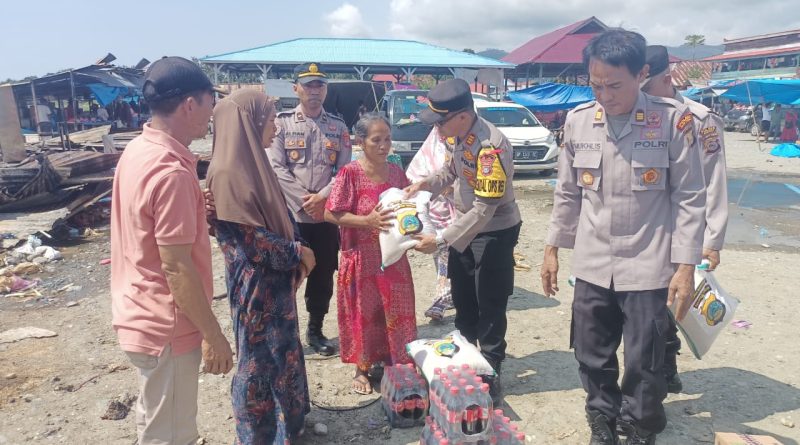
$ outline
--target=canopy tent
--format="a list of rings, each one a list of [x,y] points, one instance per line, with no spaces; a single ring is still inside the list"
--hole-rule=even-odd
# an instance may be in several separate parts
[[[705,98],[710,98],[715,97],[719,95],[716,90],[710,87],[692,87],[685,90],[686,91],[681,91],[681,95],[687,98],[692,100],[699,101]]]
[[[516,103],[540,112],[549,112],[573,108],[583,103],[591,101],[595,99],[591,87],[551,83],[544,84],[508,93],[509,98]]]
[[[789,105],[800,105],[800,79],[793,79],[789,80],[747,80],[729,89],[721,97],[735,101],[749,104],[774,103]]]

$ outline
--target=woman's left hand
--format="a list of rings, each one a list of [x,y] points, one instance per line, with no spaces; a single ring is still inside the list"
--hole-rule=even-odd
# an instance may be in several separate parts
[[[210,189],[207,188],[203,190],[205,206],[207,218],[209,221],[217,217],[216,213],[215,200],[213,195]]]

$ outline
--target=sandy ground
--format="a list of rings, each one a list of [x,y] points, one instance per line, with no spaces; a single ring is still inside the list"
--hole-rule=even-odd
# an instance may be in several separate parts
[[[798,201],[791,205],[762,208],[732,207],[731,216],[737,241],[727,244],[717,276],[724,287],[742,300],[736,317],[753,323],[749,330],[728,326],[710,353],[700,362],[687,352],[679,357],[679,366],[686,393],[669,396],[665,403],[670,425],[659,437],[659,444],[712,444],[714,430],[774,435],[786,445],[800,442],[800,420],[800,347],[795,307],[800,233]],[[110,326],[108,267],[98,263],[109,256],[107,231],[96,238],[63,249],[66,258],[40,275],[42,298],[26,300],[0,297],[0,331],[29,325],[57,331],[58,337],[0,344],[0,443],[135,444],[134,415],[116,421],[100,419],[111,399],[136,390],[134,369],[111,370],[116,365],[128,365]],[[509,305],[508,356],[503,375],[507,415],[528,435],[528,444],[586,444],[588,433],[583,414],[584,394],[577,375],[577,366],[568,344],[572,290],[567,283],[571,252],[562,251],[561,291],[555,300],[542,297],[538,271],[552,200],[552,178],[523,177],[515,183],[524,222],[518,250],[534,270],[517,273],[516,288]],[[389,429],[378,403],[360,409],[376,397],[356,396],[349,391],[352,368],[338,361],[307,353],[309,384],[314,406],[307,423],[323,422],[329,429],[327,437],[306,433],[303,444],[413,444],[419,439],[419,429]],[[800,159],[779,159],[759,150],[750,135],[726,133],[730,177],[800,185]],[[207,444],[233,443],[228,377],[200,375],[199,431]],[[433,292],[434,273],[429,256],[410,254],[416,289],[417,318],[420,338],[438,337],[452,329],[452,310],[443,324],[430,324],[423,315]],[[227,300],[216,300],[213,306],[226,333],[231,334]],[[224,293],[222,258],[215,248],[215,290]],[[330,337],[337,338],[334,307],[324,330]],[[759,227],[769,228],[767,238],[757,236]],[[306,319],[303,302],[299,299],[302,326]],[[56,292],[71,283],[80,288]]]

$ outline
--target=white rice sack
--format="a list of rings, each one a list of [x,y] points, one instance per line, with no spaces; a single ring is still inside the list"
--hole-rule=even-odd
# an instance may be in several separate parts
[[[382,257],[382,267],[387,267],[398,261],[408,249],[413,248],[418,242],[413,235],[422,234],[435,234],[435,229],[429,218],[428,209],[431,193],[422,191],[417,193],[413,198],[405,199],[405,192],[397,188],[390,188],[382,193],[379,201],[384,209],[391,209],[394,213],[391,229],[380,232],[379,239]]]
[[[480,375],[495,376],[495,371],[479,351],[476,346],[470,343],[456,330],[450,333],[443,339],[420,339],[406,344],[407,351],[430,383],[434,376],[434,369],[439,368],[446,369],[450,364],[459,367],[466,363]]]
[[[699,269],[695,271],[696,288],[691,298],[691,306],[684,320],[677,323],[694,355],[699,359],[706,354],[717,337],[733,319],[736,310],[739,302],[736,298],[730,295],[719,285],[712,272],[704,271]],[[675,310],[676,304],[671,309]]]

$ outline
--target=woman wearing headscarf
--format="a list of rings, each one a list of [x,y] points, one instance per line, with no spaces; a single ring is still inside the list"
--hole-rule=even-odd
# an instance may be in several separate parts
[[[418,182],[438,171],[448,163],[452,154],[448,149],[443,138],[438,134],[438,130],[434,127],[420,149],[410,163],[406,171],[406,175],[411,182]],[[432,305],[425,311],[425,315],[433,320],[441,321],[446,310],[453,308],[451,288],[447,272],[448,256],[449,247],[443,246],[433,253],[434,266],[437,274],[437,283]],[[448,189],[435,198],[430,204],[429,215],[438,235],[452,223],[455,213],[452,189]]]
[[[295,225],[289,214],[277,179],[266,156],[265,147],[269,147],[276,130],[274,122],[276,112],[273,104],[265,94],[254,90],[239,90],[219,102],[214,110],[215,133],[212,159],[206,180],[215,200],[216,214],[213,225],[226,262],[226,281],[236,339],[238,363],[232,382],[231,396],[236,423],[237,444],[287,444],[302,432],[305,416],[310,410],[305,364],[299,334],[295,296],[297,286],[314,266],[313,252],[297,240]]]

